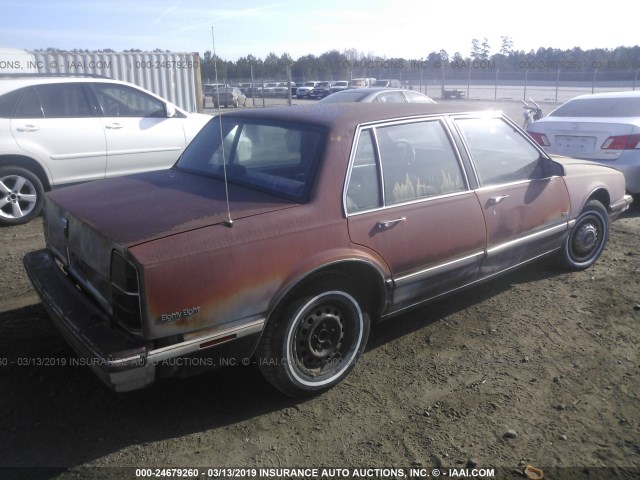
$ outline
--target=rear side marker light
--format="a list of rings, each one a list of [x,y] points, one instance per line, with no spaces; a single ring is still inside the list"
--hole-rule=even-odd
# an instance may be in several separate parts
[[[636,134],[632,135],[611,136],[602,144],[601,149],[606,150],[627,150],[640,148],[640,134]]]
[[[202,349],[208,348],[213,346],[216,345],[235,339],[237,335],[235,334],[232,334],[225,336],[205,342],[199,345],[199,348]]]

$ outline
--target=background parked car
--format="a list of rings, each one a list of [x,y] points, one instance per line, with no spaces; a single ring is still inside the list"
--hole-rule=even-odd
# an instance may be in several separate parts
[[[368,77],[364,78],[355,78],[350,80],[349,85],[352,88],[359,88],[370,87],[375,83],[376,79],[371,77]]]
[[[547,116],[528,125],[527,131],[547,152],[579,158],[615,167],[625,174],[627,192],[640,196],[640,92],[612,92],[579,96],[563,104]]]
[[[348,81],[336,81],[331,84],[331,85],[329,89],[330,94],[349,89],[350,85]]]
[[[214,90],[211,94],[211,96],[214,108],[218,108],[220,106],[236,108],[240,106],[246,106],[246,102],[247,98],[238,87],[224,87]]]
[[[44,192],[58,186],[138,172],[168,168],[176,161],[186,146],[211,117],[207,115],[187,113],[159,96],[126,82],[98,78],[30,76],[0,80],[0,225],[14,225],[28,222],[41,211]]]
[[[433,99],[416,91],[408,90],[371,87],[366,88],[350,89],[333,93],[317,103],[367,102],[388,103],[436,103]]]
[[[306,81],[301,85],[297,87],[296,92],[296,97],[298,98],[302,98],[309,97],[311,92],[320,82],[318,81]]]
[[[331,93],[330,88],[334,82],[327,81],[323,81],[318,83],[310,93],[308,97],[316,99],[327,97]]]

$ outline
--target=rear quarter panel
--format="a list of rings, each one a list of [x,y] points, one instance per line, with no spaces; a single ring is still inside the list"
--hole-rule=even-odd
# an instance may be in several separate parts
[[[192,332],[244,320],[248,321],[266,316],[280,298],[302,278],[321,267],[336,262],[355,259],[375,264],[383,271],[384,266],[378,257],[351,245],[342,206],[342,191],[353,132],[330,132],[321,165],[309,203],[234,221],[233,227],[213,225],[134,246],[129,250],[142,266],[145,297],[146,334],[148,338],[159,338],[171,335]],[[186,310],[191,315],[171,315]]]

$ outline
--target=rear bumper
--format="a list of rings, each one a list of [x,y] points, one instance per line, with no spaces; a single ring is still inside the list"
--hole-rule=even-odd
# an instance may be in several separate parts
[[[75,287],[57,265],[52,255],[46,249],[25,254],[24,263],[28,275],[45,308],[51,317],[58,330],[81,358],[85,364],[91,368],[101,380],[116,391],[127,391],[141,388],[153,382],[155,377],[155,365],[145,362],[147,348],[143,341],[134,341],[119,331],[109,327],[109,320],[102,310]]]
[[[24,258],[25,269],[44,306],[58,330],[81,358],[84,365],[89,366],[103,382],[116,391],[122,392],[140,389],[153,383],[158,378],[170,376],[182,376],[226,365],[247,365],[263,329],[265,320],[261,318],[220,326],[203,334],[190,334],[188,339],[167,345],[155,348],[152,342],[136,338],[112,326],[110,319],[103,311],[75,286],[58,266],[49,251],[45,249],[28,253]]]

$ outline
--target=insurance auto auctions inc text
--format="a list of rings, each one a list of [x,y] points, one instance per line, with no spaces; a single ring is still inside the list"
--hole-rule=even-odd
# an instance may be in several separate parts
[[[405,478],[409,479],[444,478],[495,478],[495,469],[489,468],[430,469],[426,468],[213,468],[209,467],[205,469],[192,468],[185,471],[189,472],[186,476],[202,477],[210,479],[249,479],[284,478],[305,480],[314,479],[322,480],[327,479],[341,480],[354,479],[392,479]],[[163,476],[161,469],[143,468],[136,468],[135,472],[136,478],[153,477]]]

